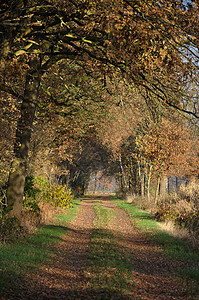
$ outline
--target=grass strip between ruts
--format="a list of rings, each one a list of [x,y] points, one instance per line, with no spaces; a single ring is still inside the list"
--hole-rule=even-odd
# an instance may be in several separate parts
[[[159,222],[158,222],[152,218],[149,212],[141,210],[141,209],[133,205],[128,203],[123,200],[115,200],[116,204],[122,209],[126,211],[129,216],[137,227],[139,229],[146,234],[148,239],[153,241],[163,248],[166,254],[173,259],[189,262],[191,266],[195,266],[188,269],[178,270],[180,275],[184,278],[188,276],[190,278],[194,280],[199,281],[199,271],[198,267],[199,257],[199,253],[188,246],[188,244],[179,238],[177,238],[164,231],[160,229]]]
[[[87,278],[90,285],[90,288],[94,290],[96,296],[101,297],[101,299],[111,299],[113,296],[113,299],[122,299],[128,295],[132,295],[133,280],[132,279],[132,265],[130,261],[130,258],[121,246],[118,245],[116,240],[112,232],[108,228],[108,224],[111,218],[115,218],[118,215],[113,211],[100,205],[96,205],[94,208],[96,214],[95,223],[95,229],[93,230],[90,245],[90,251],[88,257],[88,267],[85,274]]]
[[[32,270],[37,269],[46,264],[56,256],[56,250],[55,245],[61,241],[61,237],[68,232],[67,223],[71,222],[76,215],[78,209],[78,205],[80,201],[74,201],[73,206],[67,210],[67,215],[55,216],[55,217],[60,219],[63,225],[46,225],[40,228],[35,234],[21,238],[20,238],[12,243],[7,243],[0,245],[0,296],[5,294],[12,293],[21,288],[20,287],[25,281],[29,280],[28,275]],[[57,223],[55,220],[55,224]]]

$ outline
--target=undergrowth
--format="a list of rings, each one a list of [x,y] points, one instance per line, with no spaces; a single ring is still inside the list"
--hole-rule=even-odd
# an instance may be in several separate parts
[[[195,180],[186,185],[182,184],[178,190],[173,192],[166,197],[166,199],[162,199],[159,203],[156,208],[156,218],[161,221],[165,221],[172,220],[174,223],[182,228],[186,228],[192,235],[199,237],[199,181]]]

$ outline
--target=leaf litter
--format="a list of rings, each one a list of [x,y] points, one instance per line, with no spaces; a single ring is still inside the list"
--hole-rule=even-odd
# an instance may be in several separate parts
[[[102,197],[100,205],[110,208],[117,213],[117,218],[112,218],[107,228],[112,231],[118,243],[118,247],[122,247],[132,259],[132,278],[128,279],[134,283],[132,292],[128,296],[122,297],[112,294],[102,295],[100,290],[92,289],[87,276],[86,277],[87,267],[86,262],[89,250],[89,245],[92,233],[95,214],[92,207],[96,199],[92,198],[83,200],[75,220],[71,224],[67,225],[70,230],[56,247],[57,252],[56,259],[47,265],[43,266],[39,271],[34,270],[31,274],[31,281],[23,285],[19,279],[20,292],[10,293],[9,297],[0,297],[1,300],[14,299],[69,299],[130,299],[155,299],[159,300],[176,299],[199,299],[193,296],[187,296],[187,292],[190,282],[186,283],[175,276],[176,269],[180,267],[182,262],[172,261],[165,257],[163,251],[147,239],[133,224],[124,210],[117,208],[116,204],[108,200],[108,197]],[[100,200],[97,197],[96,201]]]

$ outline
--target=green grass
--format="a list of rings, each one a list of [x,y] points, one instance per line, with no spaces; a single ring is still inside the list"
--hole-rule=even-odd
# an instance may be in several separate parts
[[[121,200],[123,199],[115,195],[110,195],[109,198],[110,201],[118,200],[116,201]]]
[[[95,225],[98,227],[107,227],[111,219],[116,217],[117,215],[114,211],[110,209],[100,205],[95,205],[94,208],[94,210],[96,214],[95,221]]]
[[[66,226],[54,225],[47,225],[49,226],[44,226],[37,231],[36,234],[20,238],[12,243],[5,243],[0,246],[0,291],[6,294],[10,291],[18,289],[22,283],[28,280],[28,276],[29,272],[35,269],[38,269],[53,259],[56,255],[56,250],[55,245],[61,241],[63,235],[67,233],[68,229]],[[67,223],[72,221],[75,216],[77,212],[79,202],[74,202],[73,207],[69,209],[66,215],[61,215],[60,217],[63,224],[67,225]],[[56,218],[60,218],[57,215]]]
[[[100,200],[93,200],[92,202],[96,204],[97,203],[102,203],[102,201]]]
[[[134,220],[134,222],[138,228],[142,229],[146,232],[150,232],[151,230],[155,231],[159,229],[159,224],[157,221],[153,220],[149,212],[141,210],[139,207],[133,205],[128,203],[123,200],[117,200],[116,203],[119,207],[126,211],[130,217],[130,218]]]
[[[194,250],[184,241],[179,238],[177,238],[164,231],[160,230],[160,223],[156,221],[152,218],[148,212],[144,211],[133,205],[125,202],[126,201],[117,200],[116,203],[119,207],[125,210],[133,221],[137,228],[141,230],[142,232],[146,234],[147,238],[163,248],[165,253],[171,258],[190,263],[190,269],[179,270],[179,274],[184,274],[184,278],[187,276],[194,280],[199,280],[199,270],[191,267],[199,262],[199,252]]]
[[[112,233],[107,227],[110,220],[118,215],[110,209],[103,207],[99,205],[94,206],[96,217],[95,221],[96,229],[93,230],[92,236],[90,244],[90,250],[88,260],[88,267],[86,276],[87,276],[91,286],[96,292],[101,295],[101,299],[111,299],[113,296],[113,299],[124,299],[122,298],[132,293],[131,289],[133,284],[131,272],[132,268],[130,258],[121,246],[119,246]]]
[[[85,195],[81,195],[80,194],[79,199],[89,199],[95,197],[95,195],[87,194],[83,194]]]
[[[57,220],[59,225],[71,222],[76,215],[78,210],[78,206],[80,205],[81,201],[79,200],[74,200],[72,205],[71,208],[68,209],[66,214],[59,214],[54,216],[56,220]]]

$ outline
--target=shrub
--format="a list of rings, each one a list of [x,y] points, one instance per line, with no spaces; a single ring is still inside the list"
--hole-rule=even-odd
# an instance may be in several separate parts
[[[24,193],[25,197],[30,197],[28,198],[36,199],[37,194],[42,192],[41,191],[38,187],[35,187],[35,180],[34,176],[30,175],[28,176],[26,176],[25,181]]]
[[[22,215],[20,219],[21,224],[23,227],[25,231],[30,232],[34,231],[36,227],[40,224],[41,219],[41,215],[40,210],[38,203],[38,196],[41,192],[41,189],[35,186],[35,177],[31,175],[30,176],[26,176],[25,183],[24,194]]]
[[[37,216],[39,216],[40,212],[40,209],[38,203],[34,198],[28,197],[26,196],[23,201],[23,209],[24,207],[23,211],[31,212],[35,214]]]
[[[179,189],[178,192],[178,198],[186,201],[187,202],[191,203],[197,206],[199,203],[199,180],[195,181],[191,181],[188,185],[182,184]]]
[[[44,193],[44,198],[46,202],[50,202],[53,206],[58,207],[64,208],[68,208],[72,205],[73,195],[71,191],[71,189],[66,190],[66,186],[58,185],[54,185],[50,187],[49,188],[45,194]]]
[[[188,229],[190,233],[191,232],[196,232],[194,233],[199,234],[198,230],[199,226],[199,182],[195,181],[194,182],[190,182],[187,186],[183,184],[180,187],[178,191],[171,194],[168,199],[158,205],[157,210],[155,215],[158,220],[163,221],[172,220],[176,224]]]
[[[50,185],[47,179],[39,176],[35,177],[34,178],[34,186],[42,191],[43,191],[47,190],[50,186]]]

